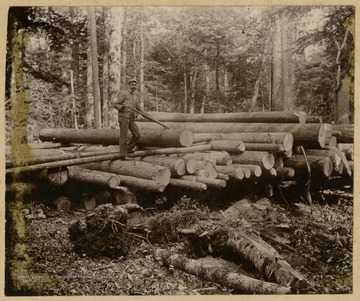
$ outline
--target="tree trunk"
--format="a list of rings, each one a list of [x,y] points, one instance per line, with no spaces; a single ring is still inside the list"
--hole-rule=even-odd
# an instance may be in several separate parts
[[[111,31],[109,21],[109,8],[103,6],[102,10],[104,22],[104,32],[105,38],[103,44],[103,63],[102,86],[102,116],[103,124],[105,128],[109,128],[109,99],[109,49],[110,33]]]
[[[127,39],[128,41],[127,34],[127,20],[128,16],[127,7],[123,7],[123,25],[121,29],[122,37],[121,49],[122,65],[121,73],[122,87],[126,87],[127,85],[127,80],[126,76],[127,72]]]
[[[96,20],[95,7],[88,7],[88,13],[90,24],[90,42],[91,46],[92,68],[92,78],[94,98],[94,127],[97,129],[101,128],[101,106],[100,91],[99,78],[98,55],[97,45],[96,24]]]
[[[235,264],[231,264],[223,259],[216,259],[211,257],[207,257],[198,259],[190,259],[182,255],[177,254],[173,254],[169,251],[162,249],[157,249],[153,257],[158,258],[168,266],[172,266],[176,268],[199,277],[205,280],[221,284],[245,293],[260,294],[285,294],[290,293],[290,289],[273,283],[261,281],[242,274],[238,272],[238,268]]]
[[[282,84],[282,39],[281,41],[282,33],[282,27],[281,16],[277,13],[275,16],[275,23],[273,43],[273,50],[272,73],[272,84],[271,111],[283,111],[284,109],[283,105]]]
[[[144,107],[144,45],[143,22],[143,15],[142,17],[143,12],[141,10],[140,13],[140,76],[139,74],[140,80],[140,105],[143,109]]]
[[[184,108],[183,112],[186,113],[187,113],[187,108],[188,104],[187,93],[188,93],[187,88],[187,74],[185,70],[184,72]]]
[[[43,141],[47,141],[68,143],[86,143],[91,144],[114,145],[118,144],[119,138],[119,131],[116,129],[44,129],[40,131],[39,137]],[[139,139],[138,145],[151,147],[152,146],[164,147],[179,146],[191,146],[193,141],[193,132],[186,130],[169,129],[163,130],[151,130],[143,129],[141,132],[145,134]]]
[[[79,182],[87,183],[91,184],[107,186],[110,188],[112,188],[116,187],[120,185],[120,179],[116,174],[100,171],[95,171],[79,167],[70,167],[69,170],[69,177]]]
[[[192,115],[195,111],[195,105],[196,87],[196,81],[197,73],[196,68],[193,72],[192,70],[191,79],[191,89],[192,93],[190,101],[190,112]]]
[[[121,62],[122,52],[121,54],[122,35],[123,29],[122,25],[123,17],[123,7],[111,7],[110,10],[111,14],[110,23],[110,28],[111,32],[110,36],[109,55],[109,95],[110,103],[113,104],[116,100],[118,94],[121,89]],[[126,86],[122,86],[123,90]]]
[[[203,114],[185,113],[154,112],[149,112],[151,116],[160,121],[169,122],[228,122],[253,123],[305,123],[307,118],[308,117],[306,113],[300,111],[294,112],[284,112],[280,111],[276,112],[247,112],[225,113],[207,113]],[[139,118],[139,121],[146,121],[146,118]]]
[[[72,39],[71,40],[71,70],[73,71],[74,81],[74,89],[76,94],[80,93],[79,92],[79,85],[80,87],[79,80],[79,61],[80,63],[79,56],[79,39],[78,32],[75,25],[77,22],[76,18],[78,17],[78,8],[76,7],[70,7],[70,16],[71,22],[73,25],[74,30]]]
[[[241,154],[231,156],[234,164],[243,164],[258,165],[262,167],[267,170],[270,170],[274,165],[275,161],[274,157],[271,153],[258,151],[246,151]]]
[[[84,127],[89,129],[93,127],[94,119],[94,101],[93,86],[92,65],[91,44],[90,39],[89,39],[87,51],[87,85],[86,89],[87,93],[87,99],[85,105],[85,110]],[[89,35],[88,35],[90,38],[90,20],[88,23],[88,31]]]
[[[288,132],[292,134],[294,139],[294,143],[306,146],[307,143],[315,144],[323,148],[325,145],[326,138],[330,136],[332,131],[332,125],[328,124],[312,123],[308,124],[282,123],[194,123],[188,122],[184,123],[176,122],[167,122],[166,125],[175,128],[185,128],[197,133],[251,133],[262,132],[260,133],[269,132]],[[149,128],[154,128],[153,124],[147,122],[139,123],[140,129]]]
[[[114,173],[121,175],[125,175],[138,178],[151,180],[161,185],[166,186],[169,182],[171,174],[169,169],[165,167],[151,164],[145,162],[133,161],[111,160],[113,161],[106,161],[88,164],[83,165],[82,167],[94,170],[98,170],[103,171]]]

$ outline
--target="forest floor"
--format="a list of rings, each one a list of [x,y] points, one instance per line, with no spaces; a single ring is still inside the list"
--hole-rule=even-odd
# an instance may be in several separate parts
[[[186,248],[183,242],[169,242],[156,244],[140,239],[131,247],[131,251],[126,257],[110,258],[102,256],[91,257],[84,253],[77,254],[69,237],[68,227],[74,221],[85,217],[90,213],[80,208],[74,208],[66,212],[59,212],[55,210],[26,219],[27,232],[25,241],[26,251],[31,263],[27,269],[27,274],[21,275],[25,279],[32,279],[33,286],[22,294],[47,295],[187,295],[226,295],[243,293],[218,284],[206,281],[172,267],[166,267],[153,257],[153,251],[156,247],[178,252]],[[353,200],[351,191],[329,191],[322,204],[316,203],[310,205],[302,203],[288,204],[272,204],[270,212],[261,222],[249,219],[240,221],[256,230],[263,239],[273,246],[288,263],[308,280],[310,286],[297,294],[352,294],[352,246],[353,224]],[[178,211],[192,209],[211,213],[223,210],[217,206],[209,206],[204,202],[188,197],[183,197],[178,199],[165,209],[166,198],[156,200],[155,205],[160,209],[153,214]],[[251,276],[264,280],[260,273],[250,269]],[[231,203],[222,207],[229,207]]]

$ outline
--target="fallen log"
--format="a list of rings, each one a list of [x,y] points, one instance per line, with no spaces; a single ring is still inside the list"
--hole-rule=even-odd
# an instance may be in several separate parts
[[[245,151],[245,146],[243,142],[242,141],[228,140],[213,140],[209,142],[211,146],[211,150],[219,151],[223,151],[227,152],[231,154],[232,153],[237,154],[241,153]]]
[[[244,153],[236,155],[232,155],[231,157],[233,161],[233,163],[238,164],[255,165],[259,165],[264,168],[264,169],[269,170],[274,166],[275,160],[273,154],[269,153],[270,152],[250,151],[245,151]]]
[[[255,135],[251,133],[200,133],[194,132],[194,143],[215,140],[232,140],[241,141],[245,143],[249,143],[272,144],[279,144],[283,146],[285,151],[291,150],[293,147],[294,139],[291,133],[267,133],[257,132]]]
[[[163,166],[155,165],[149,163],[136,161],[111,160],[112,161],[106,161],[82,165],[82,167],[94,170],[97,170],[123,175],[144,179],[152,180],[162,186],[165,186],[169,183],[171,174],[169,169]]]
[[[293,168],[287,167],[277,167],[276,169],[275,167],[276,173],[275,175],[272,175],[268,173],[264,173],[262,177],[263,178],[271,178],[282,181],[285,181],[293,179],[295,175],[295,171]]]
[[[169,122],[212,122],[214,123],[219,122],[233,122],[254,123],[258,122],[269,123],[305,123],[308,115],[304,112],[278,111],[270,111],[262,112],[247,112],[225,113],[206,113],[198,114],[180,113],[158,112],[151,112],[151,115],[156,119],[160,121]],[[146,121],[142,118],[138,118],[139,121]]]
[[[89,183],[91,184],[108,186],[109,188],[113,188],[119,186],[120,184],[120,177],[113,173],[110,173],[102,171],[96,171],[87,169],[80,167],[70,167],[69,170],[69,177],[79,182]]]
[[[171,178],[169,184],[171,186],[194,190],[203,191],[207,190],[207,185],[203,183],[181,179],[177,179]]]
[[[314,144],[314,141],[319,147],[324,148],[326,138],[332,130],[332,124],[310,123],[301,124],[291,123],[194,123],[166,122],[167,126],[177,128],[188,129],[196,133],[254,133],[259,132],[263,133],[266,132],[287,132],[292,134],[294,139],[294,143],[298,145]],[[154,128],[154,125],[150,123],[145,122],[139,124],[140,129],[148,127]]]
[[[237,180],[243,180],[245,176],[245,174],[242,168],[232,165],[228,165],[230,166],[216,166],[216,168],[218,171],[219,172],[227,175]]]
[[[333,135],[337,138],[337,142],[340,143],[354,143],[354,124],[345,124],[341,125],[333,125],[333,131],[334,131]]]
[[[226,187],[226,181],[219,179],[214,179],[202,177],[199,177],[191,175],[185,175],[181,177],[181,179],[189,181],[193,181],[203,183],[210,187],[218,188],[222,188]]]
[[[172,266],[176,268],[199,277],[205,280],[214,282],[240,291],[245,293],[262,294],[285,294],[290,293],[290,289],[276,284],[255,279],[237,272],[238,268],[235,264],[232,264],[222,259],[216,259],[211,257],[207,257],[198,259],[190,259],[184,256],[177,254],[172,254],[170,251],[162,249],[156,249],[154,255],[155,259],[159,259],[167,266]]]
[[[66,143],[85,143],[92,144],[113,145],[117,145],[119,142],[119,130],[115,129],[44,129],[40,131],[39,138],[43,141],[48,141]],[[189,130],[176,128],[163,130],[158,128],[156,129],[144,128],[140,130],[143,134],[138,141],[139,146],[173,147],[185,146],[186,147],[191,146],[193,142],[193,133]]]
[[[161,157],[157,156],[144,156],[139,160],[156,165],[164,166],[168,168],[169,168],[170,172],[173,177],[178,177],[184,175],[186,172],[186,167],[184,159],[178,158]]]
[[[333,164],[331,160],[327,157],[317,156],[306,156],[308,162],[310,166],[312,174],[324,175],[324,176],[328,177],[332,174],[333,168]],[[284,167],[290,167],[294,169],[297,175],[301,175],[308,172],[306,163],[303,155],[293,155],[293,156],[284,161]]]
[[[286,287],[291,287],[299,289],[305,288],[308,284],[305,278],[300,273],[295,270],[284,260],[281,257],[276,250],[259,237],[253,234],[246,235],[232,228],[222,228],[209,234],[212,243],[212,247],[218,251],[223,250],[228,250],[233,252],[254,265],[258,271],[262,272],[266,276],[267,280],[275,282]]]

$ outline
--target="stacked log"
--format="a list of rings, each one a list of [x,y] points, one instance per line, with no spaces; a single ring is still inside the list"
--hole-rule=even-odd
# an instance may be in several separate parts
[[[44,148],[39,145],[30,148],[34,156],[23,165],[17,166],[8,160],[6,173],[33,172],[52,170],[54,184],[60,183],[60,174],[56,174],[56,169],[64,167],[70,168],[70,179],[92,183],[100,183],[109,187],[115,185],[107,183],[105,179],[99,180],[95,173],[110,173],[116,175],[121,181],[121,185],[155,191],[163,191],[167,185],[182,188],[194,189],[199,191],[213,188],[224,189],[228,180],[249,183],[283,181],[291,179],[297,180],[305,174],[320,175],[326,179],[334,175],[352,174],[353,162],[353,140],[353,126],[334,126],[322,123],[320,117],[310,117],[301,112],[265,112],[210,114],[184,114],[159,112],[153,115],[171,128],[164,129],[145,121],[138,124],[142,134],[136,152],[128,154],[132,161],[119,161],[118,130],[98,129],[77,130],[73,129],[45,129],[40,132],[40,137],[44,142]],[[83,172],[85,176],[75,175],[75,170]],[[77,166],[81,169],[70,167]],[[80,143],[86,145],[74,145]]]

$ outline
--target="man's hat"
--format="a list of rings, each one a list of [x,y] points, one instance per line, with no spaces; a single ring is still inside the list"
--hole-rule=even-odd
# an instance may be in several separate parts
[[[134,78],[128,80],[128,84],[135,83],[137,84],[138,83],[136,79]]]

